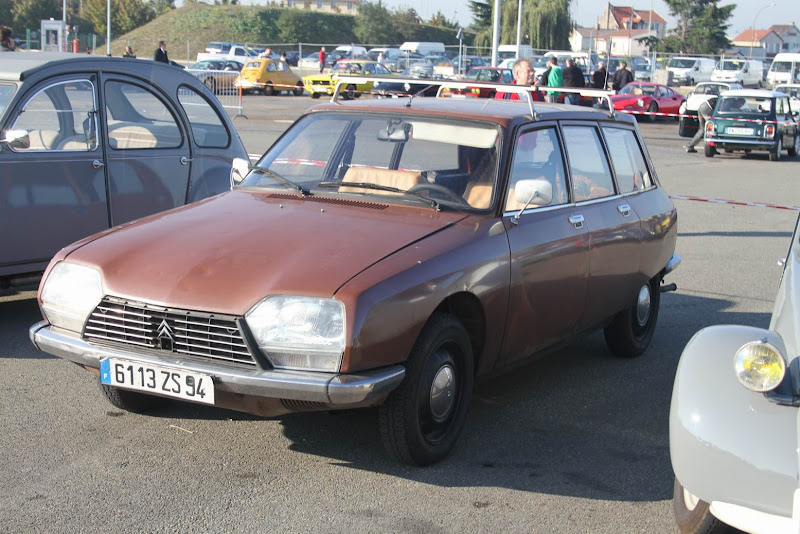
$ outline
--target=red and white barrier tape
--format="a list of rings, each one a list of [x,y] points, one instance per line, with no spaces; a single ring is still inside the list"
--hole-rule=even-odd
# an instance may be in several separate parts
[[[721,204],[774,209],[796,211],[800,211],[800,206],[784,205],[780,205],[767,203],[749,202],[710,198],[705,198],[682,195],[670,195],[671,199]]]

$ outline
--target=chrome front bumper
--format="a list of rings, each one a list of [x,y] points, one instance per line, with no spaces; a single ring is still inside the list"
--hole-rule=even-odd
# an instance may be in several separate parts
[[[87,367],[98,368],[101,359],[109,357],[120,358],[132,361],[175,368],[211,375],[217,390],[251,396],[316,402],[340,406],[345,409],[348,405],[362,405],[371,401],[378,402],[382,400],[402,382],[405,372],[404,367],[399,365],[352,374],[327,373],[273,369],[269,370],[241,368],[214,364],[187,358],[175,353],[160,354],[156,351],[137,353],[120,348],[94,345],[83,340],[78,334],[55,327],[44,320],[29,328],[29,336],[33,344],[40,350]]]

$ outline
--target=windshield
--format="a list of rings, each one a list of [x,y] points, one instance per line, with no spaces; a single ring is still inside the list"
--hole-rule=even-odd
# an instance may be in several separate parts
[[[535,56],[529,59],[532,67],[537,68],[546,68],[547,58],[546,58],[542,56]]]
[[[800,98],[800,86],[794,86],[790,87],[786,86],[777,86],[775,90],[796,99]],[[0,106],[0,110],[2,109]]]
[[[16,86],[8,84],[0,84],[0,116],[1,118],[16,90]]]
[[[766,97],[744,96],[725,96],[719,101],[715,110],[715,114],[722,114],[720,115],[731,114],[741,115],[743,114],[764,117],[769,116],[772,109],[773,102],[771,98]]]
[[[500,60],[503,60],[516,57],[516,52],[514,51],[500,51],[502,52],[498,52],[498,57],[499,55]]]
[[[739,71],[743,69],[745,62],[736,60],[727,60],[722,63],[721,70],[726,71]]]
[[[689,59],[673,58],[668,62],[668,67],[679,68],[683,68],[687,69],[689,68],[693,68],[696,62],[696,59]]]
[[[423,117],[334,113],[318,113],[303,117],[273,147],[257,165],[266,171],[250,173],[239,187],[274,189],[291,192],[292,188],[274,175],[290,181],[315,195],[331,195],[349,198],[366,197],[388,203],[410,203],[429,205],[420,195],[450,209],[489,209],[496,182],[500,134],[499,127],[493,124],[470,121],[457,122]],[[402,194],[406,190],[415,195]]]
[[[774,61],[770,69],[773,72],[791,72],[792,62],[788,61]]]
[[[363,67],[362,63],[356,62],[338,62],[332,67],[331,72],[334,73],[340,73],[357,74],[361,73]]]
[[[620,90],[618,94],[645,95],[654,95],[658,86],[648,85],[642,85],[634,83],[629,83]]]

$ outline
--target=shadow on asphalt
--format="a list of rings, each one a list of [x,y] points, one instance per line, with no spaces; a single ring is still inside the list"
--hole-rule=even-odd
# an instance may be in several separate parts
[[[28,328],[43,319],[34,293],[18,292],[11,290],[2,290],[0,296],[17,300],[6,300],[0,301],[0,323],[7,335],[3,340],[4,350],[0,351],[0,358],[10,358],[51,359],[55,357],[36,349],[30,342],[28,336]],[[11,350],[10,347],[18,347],[18,349]]]

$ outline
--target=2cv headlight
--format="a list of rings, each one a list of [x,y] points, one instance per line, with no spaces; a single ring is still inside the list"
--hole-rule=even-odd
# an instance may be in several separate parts
[[[734,368],[739,382],[745,387],[756,392],[767,392],[773,390],[780,384],[784,377],[786,369],[785,360],[776,347],[762,340],[757,342],[747,343],[738,350],[734,359]]]

